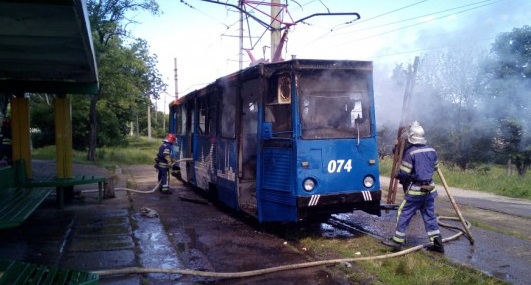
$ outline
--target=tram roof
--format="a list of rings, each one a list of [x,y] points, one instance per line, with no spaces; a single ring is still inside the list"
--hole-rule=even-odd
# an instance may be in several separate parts
[[[202,94],[206,94],[209,89],[216,88],[220,85],[229,84],[232,82],[243,79],[255,77],[260,75],[271,76],[273,73],[284,72],[292,70],[321,70],[325,69],[330,70],[356,70],[373,71],[373,65],[372,61],[346,60],[333,60],[311,59],[292,59],[294,60],[272,63],[261,63],[232,73],[220,78],[200,89],[192,91],[180,98],[176,99],[169,103],[169,106],[173,106],[181,104],[185,102],[185,98],[189,96],[196,96]]]
[[[62,93],[95,94],[98,89],[98,75],[85,0],[0,0],[0,93],[22,93],[26,92],[41,93]]]
[[[273,73],[282,72],[292,70],[312,70],[326,69],[330,70],[339,69],[343,69],[368,70],[366,71],[372,70],[372,61],[344,60],[334,60],[312,59],[295,59],[291,60],[273,63],[261,63],[252,67],[239,71],[225,77],[241,76],[239,77],[252,76],[257,73],[269,76]]]

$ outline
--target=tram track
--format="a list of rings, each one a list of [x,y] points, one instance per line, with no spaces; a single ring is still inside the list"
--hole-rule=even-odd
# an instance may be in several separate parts
[[[334,227],[341,230],[345,230],[355,235],[358,234],[365,234],[380,240],[382,239],[382,237],[363,228],[356,224],[340,218],[333,216],[331,216],[325,223]]]

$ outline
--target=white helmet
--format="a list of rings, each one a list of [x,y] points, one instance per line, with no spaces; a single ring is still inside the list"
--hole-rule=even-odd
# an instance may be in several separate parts
[[[414,121],[410,126],[408,131],[408,135],[407,139],[409,143],[414,144],[426,144],[426,140],[424,137],[425,132],[421,125],[416,121]]]

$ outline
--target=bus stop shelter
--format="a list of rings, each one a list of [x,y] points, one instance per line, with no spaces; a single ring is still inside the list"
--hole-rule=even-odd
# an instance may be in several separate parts
[[[71,103],[65,94],[96,94],[98,90],[98,75],[85,0],[0,0],[0,98],[10,104],[12,139],[12,161],[24,160],[28,178],[32,179],[29,98],[32,93],[42,93],[55,94],[54,109],[56,153],[57,163],[57,178],[73,178]]]

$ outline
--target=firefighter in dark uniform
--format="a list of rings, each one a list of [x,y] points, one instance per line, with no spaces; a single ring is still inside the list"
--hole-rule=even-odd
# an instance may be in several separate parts
[[[174,134],[168,134],[159,148],[156,160],[156,167],[158,170],[158,182],[160,183],[159,187],[159,191],[165,194],[170,194],[172,193],[169,188],[169,181],[170,177],[169,173],[171,168],[173,165],[173,160],[171,155],[172,151],[172,146],[176,138]]]
[[[427,234],[432,244],[428,246],[428,250],[444,253],[444,249],[441,235],[437,219],[435,215],[435,200],[437,193],[432,177],[438,166],[438,160],[436,151],[432,148],[426,145],[426,140],[424,137],[424,130],[418,122],[414,121],[409,128],[407,135],[407,140],[410,144],[404,153],[399,172],[397,176],[405,192],[404,198],[398,210],[396,230],[392,239],[384,241],[384,244],[393,247],[393,251],[399,251],[403,249],[406,235],[406,229],[418,209],[422,216]]]

